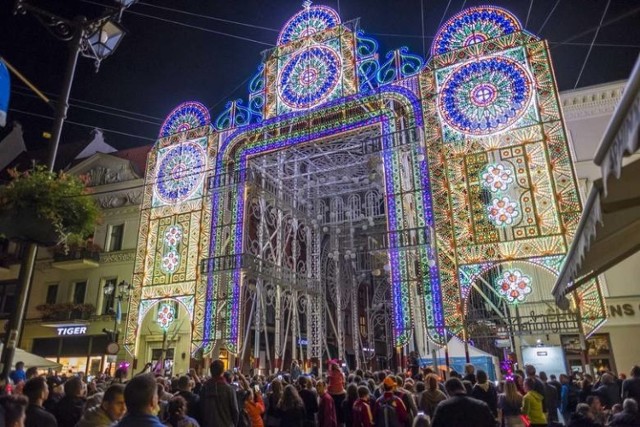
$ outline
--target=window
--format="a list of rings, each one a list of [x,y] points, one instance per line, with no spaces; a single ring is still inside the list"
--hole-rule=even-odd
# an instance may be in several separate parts
[[[102,292],[103,298],[102,310],[102,314],[112,314],[114,311],[114,304],[117,291],[118,293],[117,282],[117,278],[109,278],[103,280]],[[112,287],[113,291],[109,294],[104,293],[107,286]]]
[[[122,249],[123,235],[124,228],[124,224],[120,224],[118,225],[113,225],[109,226],[108,240],[107,245],[108,251],[118,251]]]
[[[55,304],[57,300],[58,286],[58,284],[52,284],[54,285],[50,285],[47,287],[47,291],[45,303],[48,304]]]
[[[76,304],[83,304],[85,301],[87,283],[88,282],[85,281],[81,282],[76,282],[74,286],[73,297],[72,303]]]
[[[17,285],[14,283],[10,284],[5,284],[0,286],[0,318],[8,318],[11,313],[11,311],[14,307],[16,302],[16,289]]]

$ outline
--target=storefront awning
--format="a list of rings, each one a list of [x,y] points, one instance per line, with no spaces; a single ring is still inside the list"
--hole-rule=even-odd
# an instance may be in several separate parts
[[[601,168],[602,178],[595,181],[588,198],[573,241],[552,292],[558,303],[562,304],[563,296],[640,250],[640,159],[628,163],[626,157],[637,152],[640,147],[640,58],[636,64],[619,104],[612,117],[593,161]]]
[[[49,368],[59,370],[62,368],[62,365],[44,358],[40,356],[30,353],[16,347],[14,358],[14,364],[20,361],[24,362],[26,368],[35,367],[42,369],[47,369]]]

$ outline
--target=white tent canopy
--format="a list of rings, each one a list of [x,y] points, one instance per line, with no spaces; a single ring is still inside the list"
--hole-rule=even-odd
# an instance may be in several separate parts
[[[60,370],[62,367],[62,365],[39,356],[28,352],[16,347],[12,365],[12,368],[14,368],[17,362],[22,362],[25,364],[25,368],[36,367],[42,369],[50,369]],[[0,353],[2,350],[3,346],[4,345],[0,344]]]
[[[466,357],[465,352],[464,343],[460,339],[456,337],[452,337],[448,343],[447,346],[449,357]],[[469,356],[472,357],[488,357],[495,358],[495,356],[489,353],[483,351],[469,344],[468,346]],[[437,358],[445,358],[445,348],[443,347],[437,350]]]

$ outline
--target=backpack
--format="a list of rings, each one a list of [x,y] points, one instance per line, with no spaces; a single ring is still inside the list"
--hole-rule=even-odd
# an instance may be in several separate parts
[[[377,407],[375,417],[375,423],[376,427],[401,427],[397,412],[395,398],[389,399],[379,399]]]

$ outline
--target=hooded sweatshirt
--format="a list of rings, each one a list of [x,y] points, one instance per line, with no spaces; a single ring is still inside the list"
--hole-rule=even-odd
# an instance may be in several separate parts
[[[547,420],[543,410],[542,401],[543,403],[543,396],[539,393],[533,390],[531,390],[524,395],[523,400],[522,414],[527,416],[531,424],[546,424]]]

